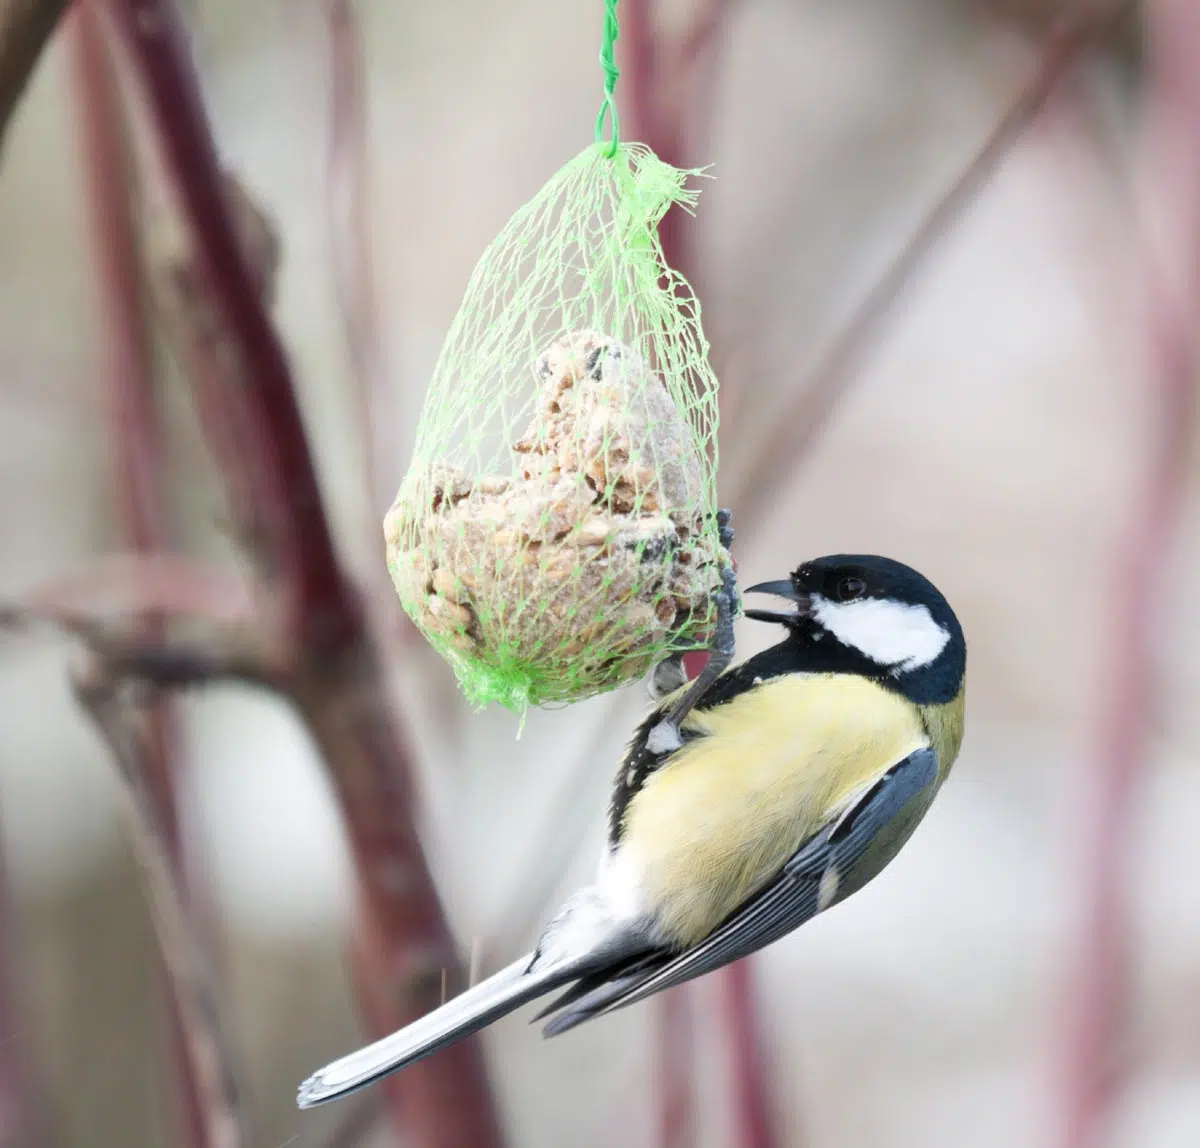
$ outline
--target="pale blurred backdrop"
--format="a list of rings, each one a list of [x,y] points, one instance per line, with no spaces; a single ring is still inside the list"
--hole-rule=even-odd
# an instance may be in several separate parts
[[[788,476],[736,521],[743,581],[779,577],[803,558],[845,549],[888,553],[926,571],[955,603],[970,642],[968,734],[956,774],[906,852],[872,887],[754,960],[778,1142],[808,1148],[1014,1148],[1055,1143],[1063,1012],[1081,884],[1078,842],[1116,591],[1112,568],[1148,458],[1154,393],[1141,356],[1130,174],[1138,70],[1127,51],[1110,51],[1072,73],[915,280],[825,431]],[[722,450],[721,490],[737,516],[736,483],[782,403],[802,385],[854,307],[1029,80],[1054,4],[992,5],[956,0],[741,0],[732,4],[713,65],[712,124],[687,160],[714,165],[689,237],[715,363],[738,408]],[[376,262],[388,385],[374,426],[387,489],[403,475],[422,389],[475,258],[510,214],[589,139],[599,97],[600,0],[360,0],[369,90],[371,243]],[[0,829],[10,894],[19,1028],[0,1037],[22,1045],[60,1148],[148,1148],[170,1142],[158,969],[142,883],[127,847],[114,769],[66,687],[69,647],[42,635],[6,637],[0,647]],[[258,1147],[329,1144],[342,1110],[295,1111],[295,1084],[361,1036],[342,956],[354,905],[341,825],[308,737],[282,702],[225,686],[187,700],[186,833],[207,886],[228,1014],[246,1073]],[[89,262],[66,53],[53,46],[15,123],[0,172],[0,594],[13,595],[116,545],[98,392],[99,312]],[[397,655],[393,672],[419,747],[426,844],[463,953],[485,972],[529,945],[543,912],[594,865],[614,762],[645,701],[641,688],[529,719],[521,739],[508,713],[470,714],[440,662]],[[338,536],[360,577],[379,579],[386,489],[363,499],[361,443],[331,279],[325,197],[328,67],[324,5],[316,0],[196,0],[186,11],[223,156],[276,222],[284,250],[276,315],[294,363]],[[1200,1143],[1200,728],[1194,715],[1200,550],[1193,499],[1168,584],[1169,627],[1135,836],[1136,992],[1114,1148],[1191,1148]],[[513,1146],[655,1144],[655,1002],[545,1044],[521,1012],[488,1032],[485,1048]],[[181,389],[175,386],[171,484],[182,549],[223,559],[229,553],[219,489]],[[712,986],[697,986],[699,1145],[733,1144]],[[383,1118],[364,1130],[362,1145],[398,1143]],[[768,635],[743,623],[739,651],[752,653]],[[664,19],[686,20],[687,0],[674,0]]]

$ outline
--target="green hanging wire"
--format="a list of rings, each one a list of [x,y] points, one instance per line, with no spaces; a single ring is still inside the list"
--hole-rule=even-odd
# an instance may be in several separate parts
[[[611,120],[612,136],[605,154],[610,158],[615,157],[619,147],[619,130],[617,109],[614,97],[614,89],[620,73],[615,61],[615,43],[619,35],[619,27],[616,13],[618,0],[605,0],[604,36],[599,58],[604,72],[604,99],[596,122],[595,139],[598,144],[603,142],[606,118]]]

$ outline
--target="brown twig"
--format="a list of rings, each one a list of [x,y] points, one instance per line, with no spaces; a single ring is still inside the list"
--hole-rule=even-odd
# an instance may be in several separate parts
[[[241,368],[240,422],[253,438],[254,452],[239,462],[239,469],[253,468],[258,506],[274,511],[260,521],[266,551],[285,575],[281,588],[287,591],[290,628],[306,647],[334,648],[361,631],[361,609],[356,595],[348,587],[335,548],[316,477],[286,355],[262,302],[261,285],[232,219],[226,185],[210,133],[183,26],[171,0],[108,0],[108,5],[146,93],[149,114],[174,199],[191,236],[207,302]]]
[[[779,1142],[766,1102],[769,1092],[760,1027],[757,1022],[758,1010],[754,997],[755,987],[751,964],[746,958],[729,966],[719,983],[731,1055],[738,1067],[733,1079],[733,1111],[735,1132],[734,1141],[740,1148],[774,1148]]]
[[[328,0],[330,79],[330,130],[327,166],[329,239],[337,298],[346,345],[352,362],[360,436],[363,447],[365,488],[372,513],[383,509],[379,502],[385,493],[379,468],[377,423],[373,415],[386,383],[369,227],[369,152],[362,55],[363,49],[354,0]]]
[[[192,395],[209,450],[222,472],[231,533],[261,572],[274,572],[275,560],[270,549],[273,532],[270,524],[274,487],[266,461],[256,454],[254,427],[240,391],[248,368],[236,344],[228,338],[196,249],[195,238],[172,209],[159,206],[152,216],[145,243],[145,259],[150,296],[169,343],[193,383]],[[268,218],[232,173],[221,172],[221,183],[231,222],[246,259],[251,282],[264,308],[272,304],[280,259],[280,243]],[[279,613],[277,605],[271,602],[271,614]]]
[[[381,326],[370,227],[370,173],[364,49],[355,0],[327,0],[330,78],[329,147],[326,165],[329,243],[337,303],[350,362],[361,453],[367,536],[375,547],[381,546],[380,521],[395,492],[388,490],[382,460],[387,445],[404,437],[391,408],[382,421],[380,404],[388,393],[388,373]],[[403,649],[405,655],[428,661],[431,652],[406,614],[399,607],[382,562],[373,568],[369,587],[372,600],[382,606],[380,622],[390,640],[384,646]],[[380,429],[386,421],[386,437]]]
[[[1131,4],[1125,0],[1110,4],[1086,0],[1076,3],[1047,42],[1030,83],[1012,105],[971,162],[935,204],[894,261],[873,286],[808,379],[782,411],[774,413],[757,435],[738,445],[744,465],[730,476],[727,496],[743,526],[760,517],[768,500],[803,458],[860,372],[863,360],[877,342],[909,284],[929,262],[1019,138],[1039,114],[1077,59],[1130,13]]]
[[[99,275],[106,367],[98,376],[108,418],[108,437],[112,447],[113,490],[120,531],[129,547],[142,554],[168,549],[169,542],[164,491],[167,485],[150,334],[146,322],[137,237],[133,216],[133,189],[120,109],[97,11],[91,0],[78,0],[69,22],[93,258]],[[177,717],[168,698],[156,698],[144,713],[145,743],[136,763],[145,773],[141,780],[155,811],[154,829],[163,835],[162,846],[180,891],[187,890],[188,878],[176,801],[179,743]],[[189,1050],[184,1013],[193,1003],[186,998],[191,985],[170,983],[172,967],[164,961],[170,1002],[169,1019],[184,1137],[195,1148],[209,1148],[241,1142],[235,1127],[232,1140],[224,1139],[224,1113],[205,1110],[206,1093]],[[162,620],[152,614],[141,617],[136,631],[141,641],[161,642]],[[220,1069],[222,1078],[233,1078],[227,1064]]]
[[[722,28],[728,19],[733,0],[703,0],[692,14],[690,25],[673,41],[656,33],[654,15],[655,0],[628,0],[622,15],[623,32],[617,46],[623,49],[622,102],[628,134],[648,144],[660,158],[676,166],[688,166],[703,145],[709,128],[716,82],[715,59]],[[679,270],[676,257],[691,241],[685,237],[695,224],[686,212],[672,210],[660,223],[660,237],[668,264]]]
[[[158,556],[121,556],[97,562],[84,572],[47,583],[18,598],[0,601],[0,629],[20,630],[44,625],[76,638],[97,653],[115,673],[161,684],[190,685],[225,680],[268,686],[281,680],[284,651],[271,644],[270,634],[255,626],[246,588],[241,581],[198,568],[186,561]],[[157,619],[163,624],[147,632],[145,619]]]
[[[220,627],[249,629],[254,622],[255,593],[244,579],[170,555],[116,554],[93,560],[79,570],[44,582],[7,605],[0,601],[0,618],[9,610],[26,617],[61,623],[66,628],[84,627],[90,621],[98,626],[105,621],[131,619],[147,614],[163,617],[178,617]]]
[[[720,31],[729,17],[729,0],[707,0],[694,15],[691,25],[677,42],[665,43],[655,32],[650,0],[635,0],[625,13],[625,54],[629,62],[626,89],[629,115],[634,130],[658,155],[677,166],[687,166],[698,135],[708,131],[716,79],[713,63]],[[731,1087],[737,1108],[739,1128],[756,1130],[761,1138],[745,1142],[753,1148],[772,1143],[770,1115],[757,1056],[758,1024],[751,984],[752,968],[746,960],[715,975],[729,1006],[723,1012],[731,1054]],[[694,993],[691,985],[670,991],[658,1014],[661,1079],[659,1098],[659,1142],[668,1148],[685,1148],[695,1140],[695,1096],[691,1085]],[[676,210],[665,215],[659,230],[666,262],[695,285],[698,275],[691,218]],[[708,656],[693,653],[683,660],[690,678],[699,673]],[[734,408],[725,392],[720,400],[723,425]],[[701,62],[710,64],[706,73],[699,70]]]
[[[76,638],[105,661],[113,674],[162,686],[193,686],[219,681],[235,681],[250,685],[278,687],[285,673],[278,658],[260,645],[260,633],[241,624],[232,625],[189,617],[184,638],[171,633],[171,628],[150,634],[141,622],[157,605],[152,600],[136,610],[134,622],[120,613],[34,599],[0,602],[0,629],[20,630],[42,625]]]
[[[414,820],[414,797],[374,645],[364,641],[341,652],[336,659],[309,666],[293,679],[289,689],[330,767],[358,866],[362,906],[353,963],[360,1000],[371,1030],[383,1034],[421,1017],[460,989],[459,962],[424,856]],[[398,1122],[421,1148],[486,1148],[503,1143],[478,1044],[467,1039],[383,1082]]]
[[[690,77],[679,74],[678,44],[665,44],[655,26],[656,0],[628,0],[622,17],[624,28],[619,44],[628,63],[624,70],[624,100],[629,137],[644,141],[662,160],[682,168],[688,151],[690,122],[685,122],[686,95],[691,91]],[[683,229],[691,217],[677,210],[668,213],[660,223],[659,234],[667,264],[682,273],[678,261],[688,244]]]
[[[629,137],[642,140],[664,160],[678,167],[691,167],[706,150],[717,83],[717,60],[722,30],[728,23],[734,0],[702,0],[693,11],[689,26],[673,41],[657,33],[654,16],[656,0],[628,0],[622,16],[623,31],[618,44],[623,60],[622,81],[625,130]],[[699,289],[697,260],[686,258],[692,246],[696,220],[684,210],[668,211],[658,228],[667,264],[684,275],[694,287]],[[720,398],[722,421],[736,410],[729,389],[723,388]],[[677,260],[685,258],[686,270]]]
[[[2,156],[8,126],[39,59],[68,4],[68,0],[0,0],[0,156]]]
[[[744,473],[724,484],[741,526],[753,521],[773,489],[811,446],[851,381],[862,359],[917,270],[924,265],[966,205],[972,201],[1016,139],[1032,121],[1080,53],[1127,13],[1128,5],[1102,7],[1092,2],[1077,4],[1049,43],[1033,80],[962,175],[935,206],[889,270],[879,280],[787,411],[772,419],[768,431],[743,454],[749,461]],[[726,1002],[725,1017],[733,1053],[735,1102],[741,1143],[758,1146],[775,1143],[763,1076],[760,1044],[754,1011],[751,966],[745,960],[720,973],[719,984]],[[633,93],[634,120],[646,141],[663,157],[682,164],[686,130],[680,102],[670,118],[656,102],[664,89],[660,55],[656,50],[647,3],[637,3],[626,12],[627,92]],[[691,254],[681,230],[687,224],[667,218],[662,229],[663,247],[672,266],[695,278],[688,266]],[[698,32],[685,38],[684,61],[703,54],[706,38],[714,35],[721,19],[720,14],[701,20]],[[727,436],[735,407],[723,397],[721,419]],[[689,673],[697,672],[704,659],[696,655],[686,660]],[[659,1038],[663,1046],[679,1044],[668,1031]],[[664,1011],[664,1024],[675,1021]],[[664,1126],[676,1119],[664,1115]]]
[[[212,410],[229,409],[251,448],[221,460],[223,473],[247,479],[237,487],[255,504],[245,517],[263,530],[255,551],[269,563],[264,573],[287,603],[280,617],[290,654],[279,680],[309,725],[325,756],[344,815],[362,894],[355,959],[362,1004],[371,1031],[379,1036],[417,1018],[439,1002],[445,970],[456,970],[454,946],[419,842],[411,783],[412,770],[358,593],[347,578],[334,549],[290,370],[230,217],[221,175],[179,16],[169,0],[107,0],[145,96],[156,147],[196,263],[188,277],[202,295],[192,313],[213,323],[208,337],[192,341],[197,352],[222,355],[222,372],[199,371],[191,379],[198,391],[215,377],[236,376],[236,386],[223,385],[208,399]],[[467,1040],[387,1080],[381,1087],[405,1139],[428,1148],[490,1148],[501,1143],[498,1120],[477,1041]],[[213,447],[227,445],[207,431]]]
[[[658,1127],[656,1143],[662,1148],[693,1148],[697,1138],[694,1050],[695,985],[682,984],[664,992],[657,1006],[657,1055]]]
[[[1200,310],[1200,119],[1200,10],[1186,0],[1161,0],[1149,6],[1150,80],[1147,121],[1153,206],[1165,226],[1165,243],[1144,240],[1145,342],[1156,388],[1153,432],[1147,459],[1149,469],[1121,549],[1115,578],[1108,653],[1099,690],[1095,751],[1086,775],[1083,808],[1084,915],[1073,952],[1065,1058],[1062,1143],[1068,1148],[1093,1148],[1106,1140],[1106,1125],[1123,1072],[1119,1054],[1128,1004],[1128,963],[1131,932],[1129,876],[1133,828],[1145,755],[1155,673],[1154,634],[1186,488],[1197,406],[1196,382],[1200,359],[1196,333]]]
[[[69,27],[93,258],[99,279],[105,370],[98,372],[111,446],[112,488],[120,532],[126,544],[138,555],[165,551],[169,545],[164,497],[165,473],[153,358],[146,321],[126,149],[116,92],[97,15],[90,0],[80,0],[71,15]],[[171,717],[162,709],[151,718],[153,748],[146,760],[153,773],[148,780],[175,864],[180,860],[169,746]],[[161,631],[160,620],[150,615],[142,621],[148,638]]]
[[[152,772],[147,758],[158,751],[145,700],[131,697],[102,660],[92,655],[72,676],[76,695],[110,748],[119,767],[129,807],[132,842],[146,881],[161,953],[168,972],[189,1071],[187,1078],[196,1091],[195,1111],[201,1122],[202,1143],[212,1148],[239,1148],[244,1142],[240,1094],[231,1067],[234,1057],[220,1027],[217,1000],[192,928],[176,864],[169,851],[169,829],[161,820],[159,800],[146,783]]]

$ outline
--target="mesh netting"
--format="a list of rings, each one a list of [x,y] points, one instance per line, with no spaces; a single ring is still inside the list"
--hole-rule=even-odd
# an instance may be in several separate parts
[[[497,701],[520,713],[530,704],[574,701],[639,678],[671,651],[701,645],[715,618],[712,600],[726,556],[718,539],[715,493],[716,380],[709,367],[698,303],[684,280],[665,266],[656,224],[673,203],[690,210],[698,195],[684,185],[691,174],[668,166],[642,145],[622,145],[612,159],[601,144],[587,149],[556,174],[512,219],[481,257],[447,336],[423,407],[411,466],[385,522],[389,569],[405,611],[454,669],[466,696],[475,704]]]

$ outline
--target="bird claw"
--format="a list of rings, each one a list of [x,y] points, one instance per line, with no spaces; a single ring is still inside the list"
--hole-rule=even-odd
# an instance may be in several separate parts
[[[681,726],[688,714],[715,680],[730,664],[735,653],[733,621],[740,611],[740,597],[737,589],[736,570],[732,558],[721,566],[721,588],[713,592],[712,598],[717,610],[716,626],[709,649],[710,657],[705,667],[659,723],[651,729],[646,746],[653,753],[672,753],[683,745]],[[675,653],[656,665],[652,671],[647,687],[651,698],[657,701],[683,688],[689,682],[682,661],[682,653]],[[720,544],[728,552],[733,544],[735,532],[731,524],[732,510],[720,507],[715,514]]]
[[[724,549],[730,550],[737,534],[731,524],[732,516],[732,509],[723,508],[717,510],[716,519],[718,530],[718,535],[720,543]]]

